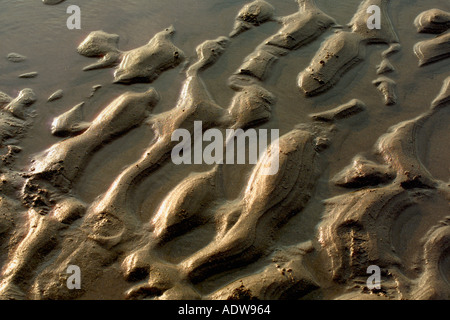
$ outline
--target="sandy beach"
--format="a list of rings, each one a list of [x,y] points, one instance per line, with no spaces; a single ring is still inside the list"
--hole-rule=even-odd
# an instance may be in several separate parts
[[[344,2],[328,0],[95,0],[64,1],[14,0],[0,3],[0,286],[0,299],[13,300],[255,300],[449,300],[450,292],[450,3],[442,0],[349,0]]]

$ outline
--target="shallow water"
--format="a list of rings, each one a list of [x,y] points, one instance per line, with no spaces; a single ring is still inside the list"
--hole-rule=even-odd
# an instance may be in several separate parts
[[[26,62],[14,63],[0,59],[0,90],[12,96],[24,88],[32,88],[37,96],[34,123],[21,143],[23,150],[15,163],[18,170],[29,168],[31,157],[61,140],[51,135],[50,126],[52,119],[85,100],[85,120],[91,120],[111,101],[126,91],[144,91],[153,86],[162,98],[153,113],[160,113],[171,109],[176,103],[184,76],[182,66],[166,71],[154,83],[129,85],[112,84],[112,69],[83,72],[82,68],[95,60],[80,56],[75,49],[91,31],[99,30],[120,35],[119,50],[127,51],[145,44],[156,33],[171,25],[175,27],[174,43],[185,52],[191,62],[196,59],[195,47],[207,39],[214,39],[231,31],[236,14],[247,1],[241,0],[128,0],[66,1],[56,6],[47,6],[36,0],[7,0],[0,3],[0,58],[13,51],[27,56]],[[421,1],[391,1],[389,12],[403,50],[389,58],[397,71],[390,76],[397,82],[398,103],[394,106],[384,106],[380,92],[371,82],[377,77],[375,68],[381,61],[381,52],[387,49],[387,44],[368,45],[366,59],[344,75],[335,87],[315,97],[305,97],[298,88],[296,79],[299,72],[306,68],[322,42],[336,30],[331,29],[310,44],[290,53],[277,62],[264,87],[277,97],[272,119],[259,128],[280,129],[280,135],[287,133],[300,123],[311,123],[309,114],[328,110],[356,98],[365,102],[367,109],[363,115],[339,122],[336,143],[322,155],[327,164],[321,174],[311,200],[301,214],[293,217],[277,236],[277,246],[292,245],[314,238],[323,213],[323,200],[348,192],[330,183],[330,179],[345,168],[357,154],[370,155],[377,141],[391,126],[416,117],[428,110],[431,102],[439,92],[445,78],[449,76],[449,60],[443,60],[422,68],[417,68],[418,61],[412,50],[413,44],[430,37],[415,31],[413,23],[415,17],[424,10],[436,7],[450,12],[450,3],[441,0]],[[137,160],[154,136],[149,127],[144,125],[107,145],[94,155],[75,184],[74,190],[84,202],[90,203],[105,192],[126,166]],[[268,22],[237,37],[217,63],[203,73],[203,79],[215,100],[223,107],[228,106],[235,92],[227,86],[227,79],[239,67],[243,60],[259,44],[279,29],[275,22]],[[143,224],[147,224],[162,200],[171,190],[192,172],[207,171],[211,166],[178,166],[168,163],[134,189],[132,204]],[[442,110],[440,120],[423,128],[424,134],[418,144],[420,158],[434,177],[442,181],[450,181],[449,110]],[[189,245],[181,239],[172,242],[158,253],[166,257],[167,261],[175,263],[211,242],[210,225],[187,234]],[[407,262],[414,260],[415,251],[412,249],[430,226],[410,217],[408,211],[395,227],[400,234],[417,228],[421,231],[406,243],[401,236],[395,240],[400,255],[408,255]],[[344,1],[317,0],[318,7],[334,17],[339,25],[347,24],[360,4],[359,0]],[[268,261],[264,258],[252,265],[222,274],[198,285],[198,290],[207,293],[233,280],[261,269]],[[225,188],[229,200],[239,195],[250,173],[251,166],[225,166]],[[66,7],[76,3],[81,9],[81,30],[68,30]],[[276,8],[276,15],[281,16],[297,12],[297,4],[291,0],[270,1]],[[65,90],[62,99],[48,103],[46,98],[59,89]],[[34,71],[40,73],[35,79],[19,79],[17,75]],[[92,86],[99,84],[103,87],[88,100]],[[121,291],[124,284],[118,280],[116,288]],[[440,220],[449,214],[443,211],[438,214]],[[402,219],[411,223],[402,230]],[[446,210],[443,202],[436,210]],[[448,255],[442,266],[449,266]],[[412,216],[421,215],[413,211]]]

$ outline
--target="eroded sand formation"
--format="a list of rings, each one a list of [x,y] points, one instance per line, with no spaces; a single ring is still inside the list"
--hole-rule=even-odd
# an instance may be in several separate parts
[[[25,61],[26,59],[26,57],[20,54],[16,53],[10,53],[7,55],[7,59],[12,62],[16,63]]]
[[[114,73],[114,82],[119,83],[127,83],[140,81],[151,82],[155,80],[163,71],[175,67],[182,62],[185,58],[183,51],[173,45],[171,38],[176,30],[171,26],[158,33],[144,46],[125,52],[120,51],[117,47],[119,40],[119,36],[115,34],[109,34],[102,31],[97,31],[91,32],[78,48],[78,52],[82,55],[89,57],[97,57],[102,58],[97,62],[84,68],[85,71],[101,68],[111,67],[118,65]]]
[[[378,295],[406,299],[416,298],[427,299],[448,299],[450,295],[450,286],[440,266],[448,252],[448,217],[442,222],[435,220],[436,225],[419,240],[422,245],[415,262],[418,266],[416,270],[412,270],[411,266],[404,263],[405,256],[400,255],[401,249],[397,246],[399,233],[394,231],[396,220],[412,207],[420,207],[427,203],[434,202],[436,206],[448,207],[450,192],[448,183],[435,179],[421,162],[418,153],[417,140],[424,123],[436,121],[441,111],[449,106],[448,102],[437,109],[434,103],[429,112],[422,115],[415,119],[401,123],[391,128],[388,133],[381,137],[376,146],[376,154],[384,163],[380,165],[356,158],[353,165],[343,171],[336,179],[337,184],[345,183],[346,187],[369,187],[352,194],[347,194],[328,200],[326,214],[319,228],[318,241],[331,259],[333,281],[344,282],[350,278],[357,278],[365,273],[367,264],[373,264],[393,270],[387,277],[384,293],[379,291]],[[441,93],[448,100],[448,77]],[[429,219],[436,219],[431,210],[422,211]],[[424,279],[428,281],[424,288]],[[374,183],[379,186],[373,188]]]
[[[48,101],[49,102],[50,102],[61,99],[62,98],[64,93],[62,89],[55,91],[54,93],[49,96]]]
[[[20,173],[13,168],[14,163],[22,148],[17,145],[24,136],[27,129],[32,125],[32,117],[29,111],[30,106],[36,101],[35,93],[30,89],[23,89],[15,99],[3,93],[0,93],[0,104],[1,138],[0,147],[2,151],[0,172],[2,183],[1,189],[0,214],[0,237],[4,242],[0,248],[0,255],[3,256],[8,251],[7,241],[13,235],[15,227],[22,222],[18,215],[14,214],[23,210],[21,204],[17,201],[16,196],[24,181]]]
[[[287,55],[289,51],[297,49],[316,39],[330,27],[335,23],[334,19],[327,15],[317,8],[313,0],[298,0],[299,12],[278,19],[283,27],[274,35],[267,39],[251,54],[246,58],[244,62],[239,68],[236,74],[242,76],[247,76],[255,78],[258,80],[263,81],[271,71],[270,69],[275,62],[281,57]]]
[[[396,104],[397,100],[396,91],[396,82],[389,78],[385,76],[382,76],[373,81],[373,83],[378,89],[383,96],[385,105],[392,105]]]
[[[318,38],[337,24],[333,17],[320,10],[312,0],[298,0],[299,11],[285,17],[275,17],[275,8],[266,1],[257,0],[244,6],[238,14],[231,35],[205,41],[196,47],[197,58],[185,70],[185,79],[176,104],[167,112],[153,113],[161,98],[154,88],[138,92],[133,88],[115,98],[91,122],[85,118],[83,101],[54,119],[49,130],[56,136],[67,137],[35,156],[28,167],[19,172],[11,166],[21,149],[16,145],[31,122],[29,107],[37,100],[32,89],[23,89],[15,99],[0,91],[1,146],[3,150],[0,178],[0,258],[4,258],[0,283],[0,297],[4,299],[77,299],[90,292],[107,269],[127,285],[121,298],[134,299],[297,299],[304,298],[361,299],[450,299],[449,263],[450,249],[449,183],[434,177],[420,157],[420,140],[433,134],[430,129],[450,107],[450,76],[444,81],[441,91],[424,114],[391,127],[376,143],[372,153],[356,154],[351,163],[329,181],[343,193],[325,201],[317,231],[310,240],[287,246],[276,245],[279,234],[284,226],[303,213],[314,197],[316,188],[327,167],[326,151],[341,144],[341,123],[368,116],[368,107],[364,101],[355,98],[330,110],[309,114],[310,121],[291,128],[267,148],[233,197],[226,193],[225,164],[212,165],[207,171],[193,172],[179,180],[156,206],[149,219],[141,220],[134,197],[137,188],[168,164],[171,151],[178,143],[171,138],[177,128],[194,134],[196,121],[202,121],[202,130],[247,129],[270,123],[278,98],[264,87],[278,60]],[[333,87],[346,71],[366,57],[366,44],[379,43],[390,45],[382,54],[373,83],[381,93],[387,106],[398,103],[395,81],[386,76],[397,71],[388,58],[400,50],[399,40],[388,15],[388,0],[366,0],[361,3],[347,30],[340,30],[325,39],[309,66],[298,75],[298,86],[310,98]],[[154,82],[163,71],[179,66],[186,55],[170,41],[175,28],[169,27],[154,36],[147,45],[125,52],[118,50],[119,35],[93,31],[77,48],[80,54],[101,59],[84,70],[115,67],[114,82]],[[125,166],[105,191],[89,203],[82,200],[75,187],[90,161],[102,148],[127,134],[135,127],[152,133],[152,138],[137,159]],[[245,31],[271,21],[281,23],[281,28],[257,47],[227,80],[234,94],[226,107],[217,103],[204,80],[204,72],[226,54],[231,42]],[[415,50],[423,65],[449,56],[448,32],[417,44]],[[442,33],[448,29],[448,13],[434,9],[418,15],[415,24],[419,32]],[[265,259],[264,265],[242,277],[233,277],[206,290],[199,287],[210,279]],[[366,288],[367,267],[377,264],[383,271],[383,287],[379,290]],[[82,290],[67,290],[68,265],[78,265],[82,271]],[[378,5],[382,10],[382,29],[367,30],[369,5]],[[424,227],[412,233],[408,224],[411,214],[428,220]],[[179,256],[167,254],[176,241],[183,241]],[[200,247],[191,233],[208,231]],[[265,173],[276,160],[280,166],[273,176]],[[60,90],[48,97],[48,102],[63,98]],[[14,231],[17,225],[23,225],[19,237]],[[92,95],[99,89],[101,85],[93,87]],[[62,1],[43,1],[49,5]]]
[[[365,58],[366,52],[365,46],[370,44],[377,43],[394,44],[399,42],[389,17],[388,8],[389,0],[369,0],[362,2],[357,12],[349,23],[350,31],[338,31],[324,42],[319,50],[312,60],[309,66],[298,75],[298,87],[308,96],[313,96],[329,89],[338,82],[342,75]],[[376,5],[380,7],[382,12],[381,17],[381,29],[368,29],[367,22],[371,14],[366,11],[371,5]]]
[[[275,10],[273,6],[267,2],[263,0],[256,0],[252,2],[247,4],[241,9],[236,17],[234,26],[232,31],[229,36],[234,37],[252,28],[268,21],[274,18],[274,12]]]
[[[442,34],[429,40],[418,42],[414,47],[414,52],[419,59],[419,66],[423,66],[450,57],[450,32],[447,31],[450,27],[450,13],[436,9],[430,10],[422,13],[416,18],[415,23],[418,32],[423,33]]]
[[[446,31],[450,26],[450,13],[444,11],[439,9],[432,9],[427,11],[426,11],[417,16],[414,22],[418,32],[423,33],[436,33],[438,34]]]
[[[51,131],[53,135],[60,136],[66,136],[70,135],[77,134],[89,128],[91,124],[88,122],[84,121],[83,110],[84,102],[79,104],[78,104],[63,114],[55,118],[54,119],[51,126]]]
[[[210,299],[260,299],[301,298],[332,282],[342,286],[332,296],[337,299],[450,299],[450,287],[444,265],[449,253],[450,238],[448,217],[444,217],[442,221],[431,212],[429,204],[448,211],[450,192],[448,183],[433,178],[418,158],[416,142],[424,121],[436,121],[443,108],[448,108],[449,93],[448,88],[450,78],[447,78],[439,98],[432,105],[429,112],[417,118],[400,124],[392,128],[378,142],[373,156],[381,160],[379,164],[357,155],[353,163],[333,179],[337,185],[356,190],[326,201],[324,217],[319,226],[317,237],[313,241],[282,249],[272,255],[272,263],[260,273],[239,280],[211,294]],[[397,221],[412,208],[420,208],[422,214],[435,221],[435,225],[416,240],[419,246],[413,262],[406,263],[407,256],[398,245],[400,234]],[[383,289],[371,291],[366,289],[367,269],[368,265],[376,265],[389,271],[384,274]],[[331,270],[331,274],[320,272],[319,264]]]
[[[64,1],[65,0],[42,0],[44,4],[53,5],[58,4]]]

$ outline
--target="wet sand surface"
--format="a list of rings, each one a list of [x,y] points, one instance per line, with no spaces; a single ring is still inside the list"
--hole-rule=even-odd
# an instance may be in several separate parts
[[[81,30],[66,29],[68,0],[52,6],[41,2],[20,0],[0,3],[0,83],[2,179],[0,198],[0,297],[6,299],[363,299],[450,299],[450,116],[448,15],[450,6],[446,1],[328,0],[304,1],[281,0],[252,3],[263,12],[258,17],[238,14],[249,1],[235,0],[129,0],[76,1],[81,10]],[[273,145],[256,165],[175,165],[167,157],[173,147],[169,134],[176,128],[191,130],[193,121],[203,121],[205,128],[280,129],[280,171],[274,176],[264,176],[262,167],[273,162]],[[366,9],[371,3],[382,7],[383,24],[380,31],[365,32]],[[70,291],[66,286],[68,264],[81,267],[82,289]],[[366,289],[367,268],[375,264],[382,269],[382,289]],[[419,25],[429,25],[419,33],[414,19],[424,13]],[[100,69],[82,71],[86,66],[103,62]],[[230,35],[235,23],[244,29]]]

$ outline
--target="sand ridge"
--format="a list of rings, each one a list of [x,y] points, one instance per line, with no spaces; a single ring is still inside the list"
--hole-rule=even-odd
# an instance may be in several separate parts
[[[279,234],[294,218],[303,214],[314,199],[319,184],[328,165],[327,151],[342,144],[343,124],[367,117],[373,104],[368,97],[355,97],[321,112],[310,113],[307,120],[286,131],[276,143],[269,145],[232,198],[228,193],[225,176],[227,165],[217,164],[203,171],[192,171],[160,198],[150,220],[141,221],[133,196],[149,177],[153,177],[170,164],[170,153],[176,144],[170,137],[178,128],[193,133],[196,121],[202,121],[203,129],[240,129],[257,128],[273,122],[280,104],[277,95],[267,88],[279,62],[321,38],[323,42],[308,64],[297,76],[296,85],[306,100],[335,89],[344,74],[368,57],[368,46],[380,44],[390,47],[380,55],[380,64],[375,68],[373,84],[381,94],[379,108],[401,104],[396,76],[401,45],[391,17],[388,0],[363,0],[347,27],[341,26],[312,0],[298,0],[298,11],[283,17],[276,16],[276,6],[262,0],[257,0],[243,6],[236,16],[231,32],[196,45],[194,60],[174,44],[175,28],[171,26],[153,35],[146,45],[127,51],[118,50],[119,35],[94,30],[73,50],[84,56],[100,59],[83,70],[96,73],[103,68],[114,68],[114,87],[129,85],[124,93],[114,96],[90,122],[85,115],[86,101],[53,118],[48,128],[59,140],[32,158],[29,167],[19,170],[12,165],[22,150],[17,145],[33,121],[30,110],[37,99],[32,89],[23,89],[16,98],[0,92],[2,146],[6,152],[2,155],[0,209],[0,237],[11,244],[1,247],[1,254],[7,253],[0,279],[0,297],[4,299],[76,299],[90,293],[106,270],[112,271],[126,287],[120,294],[123,299],[294,299],[313,297],[340,299],[449,299],[450,289],[447,268],[450,249],[449,205],[450,191],[448,182],[435,177],[422,160],[420,151],[422,139],[433,134],[431,128],[448,112],[450,76],[446,78],[439,93],[426,112],[390,127],[378,140],[370,153],[355,154],[350,164],[329,179],[330,186],[340,188],[341,194],[324,200],[319,224],[313,238],[287,246],[277,245]],[[152,136],[137,158],[125,165],[104,192],[88,204],[78,195],[75,186],[95,155],[136,128],[150,131]],[[215,97],[208,81],[208,72],[221,63],[239,40],[263,25],[277,22],[281,27],[242,59],[237,71],[230,73],[226,83],[233,95],[226,104]],[[422,13],[413,21],[419,33],[439,34],[434,38],[418,42],[412,50],[419,59],[420,69],[449,57],[448,12],[433,9]],[[155,113],[163,99],[156,88],[131,86],[156,82],[172,69],[179,69],[182,85],[178,97],[169,110]],[[201,247],[178,256],[168,254],[176,241],[184,241],[184,248],[197,245],[191,234],[208,230]],[[372,264],[383,269],[383,289],[371,290],[366,289],[367,268]],[[203,287],[214,278],[262,261],[266,261],[245,276]],[[78,265],[82,271],[82,290],[67,290],[68,265]],[[378,5],[382,12],[381,29],[367,30],[367,7]],[[400,223],[411,215],[421,215],[428,221],[406,240],[417,246],[405,245],[405,235],[414,227]],[[53,92],[46,103],[58,103],[65,98],[62,90]],[[279,162],[279,171],[273,175],[264,174],[275,160]],[[28,61],[12,54],[9,62]],[[20,218],[10,212],[24,212]],[[61,3],[44,0],[47,5]]]

